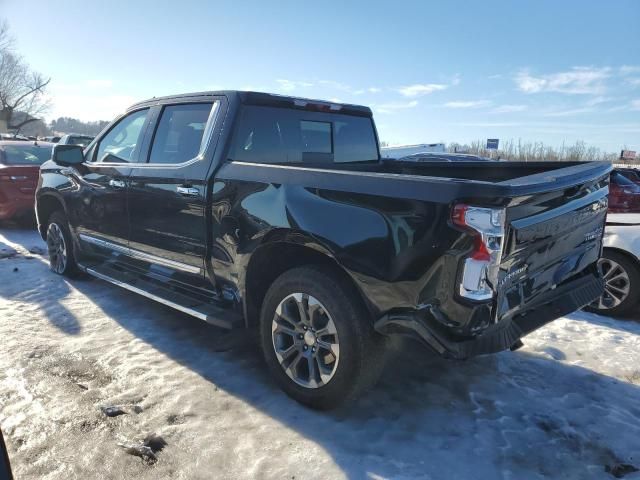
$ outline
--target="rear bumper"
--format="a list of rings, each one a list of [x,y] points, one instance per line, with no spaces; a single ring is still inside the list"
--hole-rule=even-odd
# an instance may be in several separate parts
[[[434,318],[429,307],[409,312],[390,313],[379,319],[375,324],[375,329],[380,333],[387,335],[402,335],[414,338],[446,358],[463,359],[479,355],[494,353],[505,350],[516,344],[519,339],[546,324],[562,316],[573,312],[592,302],[602,294],[604,287],[603,280],[596,274],[589,274],[575,280],[569,281],[548,292],[531,305],[528,305],[525,311],[511,318],[504,318],[499,322],[487,328],[484,332],[470,339],[456,337]]]

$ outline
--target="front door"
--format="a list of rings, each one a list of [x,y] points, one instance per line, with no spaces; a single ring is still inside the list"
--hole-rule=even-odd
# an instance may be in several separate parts
[[[86,161],[78,170],[77,185],[77,194],[69,196],[75,216],[71,221],[79,237],[83,251],[90,254],[109,254],[114,250],[121,250],[127,247],[129,232],[129,223],[127,207],[127,183],[132,164],[138,161],[145,132],[149,122],[150,110],[146,108],[129,113],[114,124],[86,153]]]
[[[146,161],[135,166],[131,172],[129,182],[128,206],[130,219],[130,246],[132,254],[154,266],[156,273],[165,273],[173,278],[176,273],[205,279],[206,221],[205,216],[207,176],[210,165],[210,149],[214,147],[210,143],[221,102],[209,96],[197,101],[191,100],[187,103],[169,104],[161,107]]]

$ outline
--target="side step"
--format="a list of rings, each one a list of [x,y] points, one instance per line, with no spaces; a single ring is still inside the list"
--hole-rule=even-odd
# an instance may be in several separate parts
[[[154,281],[131,273],[112,264],[103,264],[95,266],[79,265],[80,269],[90,275],[138,294],[219,327],[227,329],[233,329],[245,326],[242,315],[231,308],[211,302],[204,302],[200,299],[176,291],[170,287]]]

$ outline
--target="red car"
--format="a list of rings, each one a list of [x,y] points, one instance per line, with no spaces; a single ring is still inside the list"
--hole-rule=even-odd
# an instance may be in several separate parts
[[[0,220],[6,220],[30,215],[34,212],[35,190],[37,185],[40,165],[51,158],[53,143],[25,141],[0,141]]]
[[[627,172],[616,169],[611,173],[609,189],[609,212],[614,213],[640,213],[640,183],[633,182],[625,173]]]
[[[635,183],[636,183],[640,184],[640,169],[636,168],[616,168],[618,169],[614,170],[618,172],[628,179]]]

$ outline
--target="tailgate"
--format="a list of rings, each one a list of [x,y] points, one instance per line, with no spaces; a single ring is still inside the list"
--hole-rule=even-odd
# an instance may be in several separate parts
[[[509,317],[534,305],[540,296],[567,281],[595,272],[596,264],[601,252],[607,206],[608,186],[604,183],[598,183],[588,186],[577,187],[539,198],[508,209],[505,240],[498,278],[497,301],[497,320]]]

